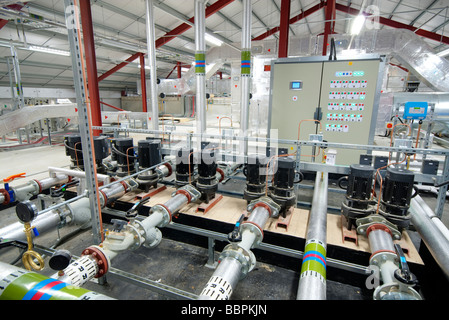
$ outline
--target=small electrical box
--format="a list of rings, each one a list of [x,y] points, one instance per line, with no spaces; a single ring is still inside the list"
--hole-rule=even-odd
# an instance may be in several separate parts
[[[404,108],[404,113],[403,117],[404,119],[415,120],[423,120],[425,119],[427,115],[428,103],[426,102],[406,102]]]

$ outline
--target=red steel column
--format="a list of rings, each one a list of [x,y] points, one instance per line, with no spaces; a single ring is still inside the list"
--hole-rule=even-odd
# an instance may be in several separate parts
[[[181,62],[178,61],[177,64],[177,77],[178,79],[182,77],[181,68]]]
[[[145,60],[144,55],[145,54],[141,53],[140,58],[140,62],[141,82],[142,102],[143,106],[142,111],[145,112],[147,112],[147,94],[146,81],[145,64]]]
[[[289,32],[289,27],[291,0],[281,0],[280,23],[279,29],[280,28],[278,56],[279,58],[283,58],[288,57]]]
[[[89,94],[90,107],[92,126],[102,126],[100,100],[97,70],[94,37],[92,24],[92,20],[90,0],[80,0],[79,3],[82,26],[84,47],[87,73],[87,83]],[[99,136],[102,130],[93,130],[93,136]]]
[[[325,25],[323,41],[323,45],[322,54],[324,57],[327,53],[328,39],[329,35],[334,33],[335,20],[336,10],[336,0],[328,0],[326,5],[325,12],[325,21],[326,19]]]

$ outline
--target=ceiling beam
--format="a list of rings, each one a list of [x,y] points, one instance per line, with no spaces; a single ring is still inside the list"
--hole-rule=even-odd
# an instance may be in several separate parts
[[[170,31],[160,38],[156,40],[156,45],[155,43],[156,49],[164,45],[178,36],[191,28],[194,21],[194,16],[187,21],[192,24],[184,23]],[[235,0],[219,0],[206,8],[205,13],[206,18],[207,18],[217,12],[231,3]]]
[[[327,0],[325,11],[325,23],[324,32],[323,43],[322,54],[324,57],[327,53],[328,39],[329,35],[333,34],[335,31],[334,32],[335,27],[336,9],[336,0]]]
[[[299,14],[289,19],[289,24],[293,24],[299,21],[316,12],[325,7],[325,2],[321,0],[318,4],[312,7],[307,10],[303,11]],[[256,41],[263,40],[272,35],[278,32],[279,32],[280,28],[279,26],[274,28],[273,28],[253,39],[253,41]]]
[[[422,17],[426,12],[427,14],[427,10],[429,9],[436,4],[439,0],[433,0],[433,2],[428,5],[424,10],[409,23],[410,26],[412,26],[416,23],[418,19]]]
[[[428,39],[447,44],[449,44],[449,37],[426,30],[417,28],[400,22],[383,17],[379,16],[379,23],[390,27],[395,28],[406,29],[416,33],[416,34]],[[336,3],[336,10],[337,10],[353,15],[359,15],[359,10],[343,5]],[[361,13],[367,17],[371,14],[365,12]]]

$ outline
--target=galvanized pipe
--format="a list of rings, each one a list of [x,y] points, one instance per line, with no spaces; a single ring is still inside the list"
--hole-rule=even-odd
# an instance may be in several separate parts
[[[326,268],[327,226],[328,172],[317,172],[316,175],[311,211],[310,212],[306,238],[306,245],[303,258],[297,296],[298,300],[326,300]]]
[[[449,242],[449,230],[444,224],[439,217],[438,218],[432,209],[431,209],[419,195],[415,196],[417,197],[412,198],[411,203],[412,204],[426,213],[438,229],[445,237]]]
[[[152,116],[151,118],[152,130],[159,130],[159,110],[158,103],[157,80],[156,59],[155,38],[154,15],[154,7],[153,0],[146,0],[146,25],[147,41],[148,61],[150,69],[150,91]],[[141,68],[145,68],[142,65]]]
[[[219,263],[215,271],[202,291],[198,299],[201,300],[226,300],[230,299],[231,295],[239,280],[243,278],[248,271],[248,264],[255,264],[255,258],[251,257],[252,254],[250,249],[254,247],[257,242],[258,237],[262,231],[271,213],[264,207],[255,207],[245,223],[256,227],[243,228],[242,239],[237,245],[230,245],[226,247],[221,255],[222,259]],[[243,264],[245,264],[246,272]]]
[[[61,219],[60,214],[56,211],[50,211],[38,216],[32,223],[32,227],[33,225],[41,235],[42,234],[54,229],[61,223]],[[26,241],[26,235],[24,231],[24,224],[20,222],[16,222],[11,224],[0,229],[0,238],[5,239],[22,241]]]
[[[240,127],[240,136],[248,136],[249,116],[250,92],[251,80],[251,34],[252,12],[252,7],[251,0],[243,0],[243,15],[241,45],[242,49],[241,54],[241,94]],[[247,156],[248,148],[248,141],[242,141],[240,145],[240,153]]]
[[[423,211],[421,207],[414,205],[417,203],[412,201],[410,206],[411,220],[413,224],[435,260],[440,267],[447,278],[449,279],[449,242],[446,238],[435,225],[430,217]]]
[[[195,34],[195,46],[196,50],[195,55],[196,90],[196,103],[197,125],[197,133],[202,134],[206,132],[206,80],[205,76],[206,74],[206,53],[205,30],[205,0],[195,0],[194,10]]]

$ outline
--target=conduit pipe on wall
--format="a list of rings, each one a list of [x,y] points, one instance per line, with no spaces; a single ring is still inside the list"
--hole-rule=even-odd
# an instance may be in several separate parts
[[[328,172],[317,172],[316,177],[313,196],[312,205],[310,212],[306,238],[306,244],[302,264],[298,290],[297,295],[298,300],[326,300],[326,259],[327,237],[327,226]]]

